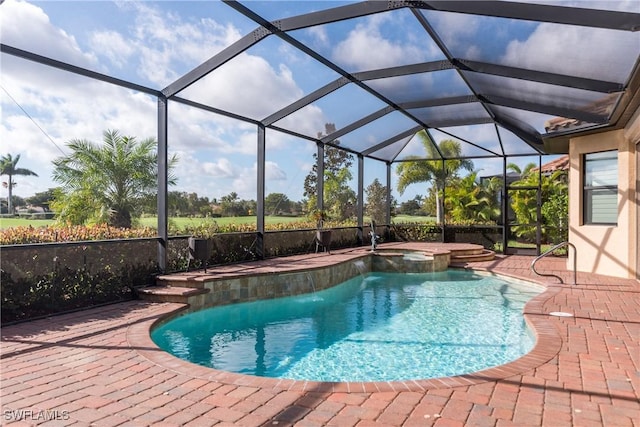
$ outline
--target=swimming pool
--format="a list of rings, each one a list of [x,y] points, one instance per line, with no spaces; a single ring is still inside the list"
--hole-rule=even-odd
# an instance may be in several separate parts
[[[500,278],[461,270],[448,270],[444,272],[404,274],[378,272],[356,277],[332,288],[311,294],[210,308],[176,318],[153,330],[152,339],[159,347],[180,358],[202,365],[230,372],[270,377],[318,381],[388,381],[431,378],[464,374],[503,364],[527,353],[534,346],[534,340],[524,322],[522,310],[526,302],[542,291],[540,287],[508,282]]]

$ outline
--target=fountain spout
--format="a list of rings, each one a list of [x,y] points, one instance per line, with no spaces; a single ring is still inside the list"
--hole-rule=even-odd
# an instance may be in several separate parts
[[[371,229],[369,233],[371,240],[371,251],[373,252],[376,250],[378,241],[380,240],[380,236],[376,234],[375,229],[375,222],[371,221],[370,225]]]

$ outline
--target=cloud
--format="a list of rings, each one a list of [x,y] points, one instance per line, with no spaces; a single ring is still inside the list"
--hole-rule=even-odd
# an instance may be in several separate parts
[[[89,52],[82,52],[74,36],[57,27],[52,24],[42,8],[23,1],[5,0],[0,6],[0,35],[3,43],[21,49],[84,67],[96,69],[99,65],[96,56]]]
[[[432,20],[442,41],[454,52],[463,52],[462,57],[475,59],[480,50],[477,46],[479,26],[479,19],[471,15],[452,13],[427,13],[426,15]]]
[[[100,32],[94,32],[90,38],[90,44],[94,50],[106,57],[112,64],[119,68],[121,68],[128,63],[135,53],[135,49],[120,33],[113,31],[104,31]]]
[[[231,178],[236,177],[239,173],[239,169],[234,166],[229,160],[225,158],[221,158],[216,162],[206,162],[201,164],[202,172],[205,175],[218,178]]]
[[[65,142],[74,139],[86,139],[96,142],[102,141],[102,131],[106,129],[117,129],[128,135],[134,135],[140,138],[155,137],[157,126],[156,100],[149,96],[33,64],[10,57],[3,60],[3,68],[0,83],[4,89],[0,98],[3,112],[0,130],[0,152],[22,153],[21,166],[37,171],[39,178],[29,179],[28,184],[19,188],[19,194],[24,196],[56,186],[50,179],[53,159],[67,153]]]
[[[265,161],[265,179],[269,181],[283,181],[287,180],[287,175],[285,171],[275,162],[271,161]]]
[[[240,38],[240,33],[233,25],[220,23],[209,18],[188,21],[176,13],[151,6],[142,2],[124,2],[119,5],[126,12],[135,14],[134,28],[123,37],[123,41],[134,51],[139,62],[137,72],[140,77],[160,87],[164,87],[180,76],[211,57]],[[107,51],[104,56],[115,64],[121,63],[122,58],[114,58],[113,51]],[[95,33],[94,38],[99,39],[104,36],[100,33]],[[129,51],[124,51],[122,56],[126,58]]]
[[[118,129],[123,133],[141,138],[157,136],[157,103],[154,97],[124,89],[3,54],[1,83],[11,97],[1,90],[2,121],[0,128],[0,151],[22,154],[21,165],[37,172],[41,176],[22,183],[19,195],[31,194],[56,185],[49,179],[52,170],[51,159],[62,155],[55,144],[64,149],[66,142],[77,137],[99,142],[105,129]],[[136,26],[130,30],[114,28],[92,32],[87,44],[98,53],[83,52],[73,36],[52,24],[43,9],[24,2],[8,0],[1,6],[2,42],[113,75],[116,68],[129,72],[129,68],[139,71],[145,79],[161,86],[209,57],[239,38],[239,32],[231,25],[221,25],[210,19],[186,20],[172,13],[165,13],[146,4],[124,2],[119,5],[129,13],[136,13]],[[169,107],[169,151],[180,154],[178,173],[179,187],[196,188],[198,192],[220,192],[216,179],[238,179],[237,185],[255,189],[255,172],[251,172],[257,148],[257,130],[255,125],[170,102]],[[258,114],[265,114],[273,101],[285,106],[301,94],[291,70],[283,64],[270,65],[264,58],[246,54],[223,72],[224,83],[212,82],[213,94],[236,106],[246,104]],[[269,146],[272,153],[279,152],[290,136],[270,131]],[[269,179],[278,180],[286,179],[286,173],[273,162],[268,165]],[[256,80],[255,72],[271,80],[270,85]],[[29,23],[29,32],[24,31],[25,23]],[[35,124],[21,109],[34,118]],[[207,176],[215,179],[203,180]]]
[[[313,104],[309,104],[296,112],[285,117],[274,124],[277,126],[286,129],[294,131],[298,133],[312,137],[316,137],[320,130],[324,129],[326,123],[330,121],[321,108]]]
[[[640,51],[640,34],[618,32],[602,29],[573,26],[563,26],[544,23],[537,26],[536,30],[525,40],[512,40],[507,47],[501,63],[525,68],[565,74],[571,74],[584,77],[624,83]],[[636,55],[629,55],[629,52],[636,52]]]
[[[392,41],[382,36],[381,27],[391,17],[385,17],[381,15],[367,18],[365,23],[360,23],[348,34],[347,38],[339,42],[332,53],[333,59],[340,65],[353,72],[396,66],[400,64],[415,63],[426,60],[428,54],[416,45],[412,45],[405,40],[399,41]]]
[[[314,26],[306,29],[305,31],[309,34],[316,44],[323,46],[327,46],[329,43],[329,39],[325,27],[318,26]]]
[[[285,64],[279,64],[277,69],[271,66],[265,58],[244,52],[217,69],[179,94],[180,96],[225,110],[256,119],[262,119],[300,98],[304,94],[297,84],[290,69]]]

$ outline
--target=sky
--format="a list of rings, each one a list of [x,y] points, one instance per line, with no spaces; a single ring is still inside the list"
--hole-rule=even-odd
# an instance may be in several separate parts
[[[0,27],[2,43],[158,90],[164,88],[256,28],[256,24],[221,2],[195,1],[31,1],[5,0],[0,6]],[[69,153],[65,143],[78,138],[100,143],[104,129],[114,129],[139,139],[157,136],[157,102],[154,97],[1,54],[0,89],[0,154],[22,155],[18,166],[34,170],[39,177],[16,177],[15,195],[26,197],[58,185],[51,180],[52,160]],[[606,31],[585,31],[579,27],[561,28],[557,25],[474,17],[460,14],[424,12],[457,56],[561,73],[567,65],[584,60],[583,77],[624,80],[634,61],[617,57],[611,50],[597,49],[619,35]],[[179,93],[181,97],[261,120],[340,76],[276,37],[268,37]],[[193,192],[213,199],[235,192],[243,199],[256,199],[256,170],[257,134],[255,125],[169,102],[169,153],[178,155],[177,185],[170,190]],[[290,34],[350,72],[443,59],[443,53],[426,37],[408,10],[294,31]],[[325,123],[334,123],[339,128],[383,107],[381,101],[353,85],[348,85],[279,121],[275,125],[312,137],[323,131]],[[312,167],[315,143],[267,129],[266,156],[266,193],[285,193],[294,202],[303,199],[302,183]],[[459,75],[449,70],[397,79],[384,79],[370,83],[379,92],[397,91],[411,101],[421,89],[447,96],[470,94]],[[343,145],[355,148],[382,140],[413,126],[405,117],[394,114],[339,139]],[[249,2],[243,4],[271,20],[347,3],[305,1]],[[449,131],[488,150],[499,149],[494,125],[477,125],[433,131],[436,142],[450,137]],[[638,3],[633,1],[577,2],[580,6],[636,11]],[[385,184],[385,163],[365,160],[365,187],[376,178]],[[502,160],[474,160],[480,176],[501,173]],[[550,116],[517,111],[508,113],[534,124],[539,132]],[[413,184],[401,196],[395,189],[395,174],[392,185],[396,199],[402,201],[427,192],[424,184]],[[517,155],[527,151],[512,133],[500,130],[504,142]],[[522,89],[527,96],[547,98],[553,89],[535,84]],[[417,139],[411,140],[400,158],[423,151]],[[640,44],[637,34],[617,39],[617,43]],[[590,100],[589,95],[577,91],[568,97],[582,103]],[[481,149],[464,143],[464,154],[487,154]],[[521,165],[538,160],[534,157],[511,159]],[[482,44],[476,36],[491,31],[490,41]],[[451,111],[446,114],[476,114],[472,112]],[[352,167],[354,189],[358,170]],[[586,59],[574,52],[590,52]]]

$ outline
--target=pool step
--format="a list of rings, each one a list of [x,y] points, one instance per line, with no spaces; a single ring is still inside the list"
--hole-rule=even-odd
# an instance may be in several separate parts
[[[275,273],[279,271],[279,264],[284,262],[280,259],[276,263],[272,260],[259,263],[246,263],[242,265],[219,266],[208,272],[201,270],[196,270],[157,276],[156,285],[137,289],[138,296],[144,300],[152,302],[171,302],[188,304],[202,300],[198,296],[210,293],[216,280],[227,278],[237,279],[248,275],[255,274]],[[392,261],[396,258],[406,258],[408,252],[421,254],[420,259],[407,259],[407,263],[412,265],[421,266],[427,262],[435,262],[436,255],[451,254],[443,259],[445,269],[447,260],[451,265],[494,260],[495,252],[484,249],[481,245],[456,243],[446,244],[417,242],[416,243],[390,247],[375,254],[379,259]],[[241,300],[249,295],[240,294],[241,289],[222,289],[214,290],[216,295],[208,295],[207,299],[226,302]],[[304,255],[296,262],[296,257],[287,258],[287,263],[309,270],[310,264],[309,255]],[[270,288],[266,287],[260,292],[268,292]],[[336,259],[339,251],[331,256]],[[355,259],[363,254],[355,254]],[[351,251],[346,254],[352,257]]]
[[[487,249],[481,249],[483,250],[468,251],[464,253],[453,251],[450,258],[450,264],[454,264],[476,262],[490,261],[495,259],[495,252]]]
[[[161,285],[159,286],[150,286],[137,289],[138,296],[145,301],[154,302],[166,302],[187,304],[190,296],[205,294],[210,292],[210,289],[187,287],[181,287],[169,285]]]

